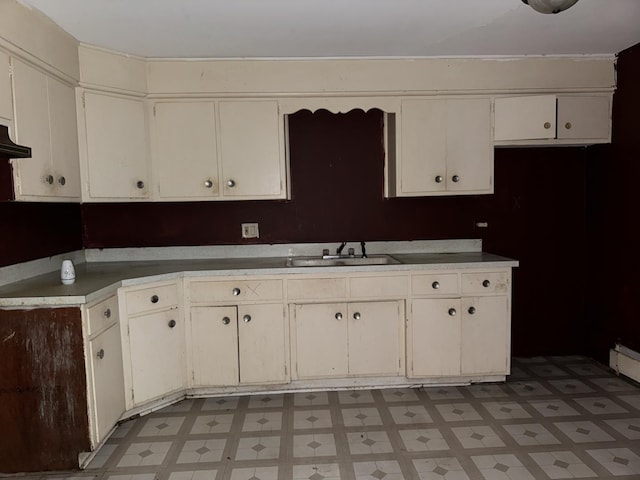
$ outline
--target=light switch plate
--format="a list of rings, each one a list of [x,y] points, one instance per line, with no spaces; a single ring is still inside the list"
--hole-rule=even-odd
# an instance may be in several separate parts
[[[242,238],[259,238],[259,230],[258,223],[243,223],[242,226]]]

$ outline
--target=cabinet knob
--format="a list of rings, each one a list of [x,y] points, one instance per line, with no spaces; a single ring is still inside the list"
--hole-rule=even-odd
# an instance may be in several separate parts
[[[108,307],[103,313],[104,317],[106,318],[110,318],[111,316],[111,311]]]
[[[435,289],[439,289],[440,287],[440,285],[438,281],[434,281],[432,284],[432,288]]]
[[[359,312],[355,312],[353,316],[353,317],[355,320],[359,320],[361,318],[361,314]]]
[[[232,293],[235,296],[239,296],[241,292],[242,291],[238,288],[233,288]]]
[[[204,186],[207,188],[211,188],[213,187],[213,183],[212,180],[208,179],[206,181],[205,179]]]
[[[570,129],[572,128],[572,124],[570,122],[566,122],[568,123],[565,123],[565,129],[569,130]]]
[[[139,189],[144,189],[145,185],[146,184],[142,181],[140,180],[136,182],[136,187]]]
[[[46,183],[52,185],[54,182],[54,177],[52,175],[48,175],[44,177],[45,184]]]
[[[231,188],[235,187],[236,183],[233,179],[229,179],[228,181],[227,179],[226,185],[230,188]]]
[[[104,357],[104,349],[101,349],[96,353],[96,357],[100,359],[103,359]]]
[[[158,295],[152,295],[150,299],[151,303],[155,304],[158,303],[159,299]]]
[[[549,122],[545,122],[543,126],[544,126],[545,129],[550,129],[551,125],[551,123]]]
[[[455,183],[459,182],[460,178],[458,175],[453,175],[452,177],[452,181]]]
[[[439,175],[435,177],[435,182],[438,183],[442,183],[444,179],[443,178],[443,177]]]
[[[342,320],[343,316],[342,313],[339,312],[335,314],[336,321],[337,320]]]
[[[487,288],[490,287],[491,283],[488,279],[485,279],[482,283],[483,287]]]
[[[63,177],[59,177],[61,178],[58,178],[58,183],[63,186],[64,186],[66,182],[67,184],[67,179]]]
[[[472,315],[475,314],[476,311],[475,307],[472,306],[468,308],[468,313]]]
[[[174,328],[176,325],[176,321],[172,319],[168,323],[169,328]]]
[[[229,325],[231,321],[230,318],[225,316],[224,318],[223,316],[222,323],[225,325]]]
[[[253,318],[249,315],[247,314],[243,316],[243,320],[245,323],[249,323],[252,319]]]
[[[457,313],[455,309],[456,308],[451,308],[448,310],[448,314],[451,316],[455,316]]]

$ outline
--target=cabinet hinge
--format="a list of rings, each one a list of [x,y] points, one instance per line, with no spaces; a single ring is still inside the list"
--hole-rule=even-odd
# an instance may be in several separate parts
[[[82,107],[85,108],[86,108],[85,95],[83,92],[82,97]]]
[[[153,116],[156,117],[156,106],[154,103],[153,108]]]

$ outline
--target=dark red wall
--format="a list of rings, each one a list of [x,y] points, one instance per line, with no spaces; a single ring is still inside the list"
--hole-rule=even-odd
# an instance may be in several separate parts
[[[590,291],[588,306],[591,338],[594,349],[591,354],[602,361],[607,361],[609,349],[617,342],[640,352],[640,324],[637,304],[640,297],[640,157],[640,43],[620,53],[618,60],[618,88],[614,96],[613,119],[613,144],[594,149],[590,153],[588,176],[589,194],[588,212],[590,245],[588,254],[585,259],[588,269]]]

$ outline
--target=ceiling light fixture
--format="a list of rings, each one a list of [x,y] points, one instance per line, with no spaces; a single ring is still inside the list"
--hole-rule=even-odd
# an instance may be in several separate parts
[[[555,14],[563,11],[569,8],[575,4],[579,0],[521,0],[526,4],[530,6],[535,10],[541,13],[548,14]]]

